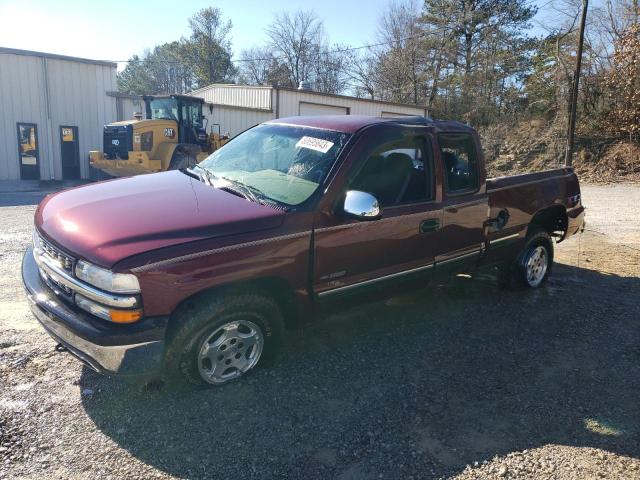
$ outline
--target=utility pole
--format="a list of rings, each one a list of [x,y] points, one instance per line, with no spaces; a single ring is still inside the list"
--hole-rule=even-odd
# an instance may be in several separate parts
[[[576,117],[576,112],[579,83],[581,68],[585,29],[588,6],[588,0],[582,0],[582,10],[577,53],[572,88],[570,99],[568,128],[567,133],[567,141],[565,153],[565,166],[571,166],[573,154]]]

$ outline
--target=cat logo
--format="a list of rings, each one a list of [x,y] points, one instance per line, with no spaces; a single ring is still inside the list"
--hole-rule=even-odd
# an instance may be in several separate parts
[[[164,136],[169,138],[173,138],[175,135],[175,129],[173,128],[165,128],[164,131]]]

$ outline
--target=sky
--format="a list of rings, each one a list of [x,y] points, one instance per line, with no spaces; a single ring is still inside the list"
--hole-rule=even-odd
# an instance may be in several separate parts
[[[231,33],[234,55],[238,55],[242,49],[263,44],[265,40],[264,30],[277,12],[312,8],[323,21],[331,41],[356,45],[366,44],[373,38],[377,20],[389,0],[350,1],[346,0],[323,0],[319,2],[251,0],[218,1],[194,0],[169,1],[159,0],[152,1],[146,0],[131,1],[111,0],[107,2],[70,0],[59,2],[31,0],[0,0],[0,46],[106,60],[124,60],[153,46],[189,35],[188,18],[202,8],[209,6],[220,7],[224,18],[232,20],[233,28]]]
[[[40,51],[96,59],[123,61],[156,45],[175,40],[189,33],[188,18],[200,9],[209,6],[220,7],[225,19],[231,19],[233,24],[231,33],[234,57],[243,49],[264,44],[265,40],[264,29],[278,12],[312,9],[324,22],[326,31],[331,42],[357,46],[374,42],[378,20],[390,0],[322,0],[318,1],[270,0],[237,0],[229,1],[183,0],[179,1],[151,0],[124,1],[66,0],[59,2],[40,0],[0,0],[0,47]],[[547,0],[534,0],[544,7],[538,17],[538,22],[546,23],[554,18]],[[118,68],[124,68],[124,62]]]

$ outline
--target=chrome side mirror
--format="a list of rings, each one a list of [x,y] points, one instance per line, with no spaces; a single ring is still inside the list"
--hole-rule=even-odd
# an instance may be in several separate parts
[[[346,193],[343,210],[350,217],[362,220],[375,220],[380,218],[382,212],[377,199],[369,193],[355,190],[351,190]]]

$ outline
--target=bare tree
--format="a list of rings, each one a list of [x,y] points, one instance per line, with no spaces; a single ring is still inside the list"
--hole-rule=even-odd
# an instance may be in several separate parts
[[[347,47],[343,45],[335,45],[329,48],[319,46],[317,54],[313,57],[314,61],[312,66],[311,77],[314,86],[318,91],[328,93],[340,93],[349,87],[349,78],[347,73],[350,57]]]
[[[377,56],[368,50],[363,51],[355,51],[349,52],[349,56],[345,68],[345,75],[349,86],[357,97],[367,97],[373,101],[376,97],[376,92],[379,81],[378,77],[378,71]]]
[[[284,63],[288,70],[289,76],[288,83],[290,87],[297,87],[301,81],[307,81],[311,75],[314,63],[318,58],[319,54],[325,43],[325,36],[323,22],[311,11],[297,11],[292,15],[286,12],[281,13],[276,15],[272,23],[267,27],[266,32],[269,38],[269,46],[274,56]]]
[[[272,70],[276,61],[271,51],[268,47],[253,47],[241,51],[239,59],[239,77],[238,79],[240,83],[256,85],[262,85],[270,83]]]
[[[396,101],[408,101],[417,104],[423,95],[425,55],[424,57],[424,32],[420,24],[421,12],[415,0],[405,0],[401,1],[393,0],[379,20],[378,31],[378,38],[380,43],[384,43],[384,48],[379,52],[380,84],[385,96]]]

